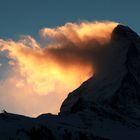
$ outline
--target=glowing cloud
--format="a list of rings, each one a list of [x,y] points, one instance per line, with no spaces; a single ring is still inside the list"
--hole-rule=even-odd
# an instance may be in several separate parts
[[[34,96],[44,95],[45,96],[51,95],[52,96],[58,97],[56,103],[55,108],[52,109],[54,113],[58,112],[60,104],[70,91],[71,91],[78,87],[82,82],[86,80],[92,75],[96,72],[96,65],[94,62],[94,57],[97,52],[97,48],[104,48],[110,40],[112,31],[117,25],[117,23],[106,21],[108,22],[82,22],[77,24],[75,23],[68,23],[63,26],[54,28],[45,28],[40,31],[40,34],[43,39],[42,43],[38,43],[33,37],[29,36],[25,36],[17,41],[0,39],[0,45],[1,51],[6,51],[7,55],[10,60],[9,63],[14,70],[11,77],[9,77],[7,86],[10,85],[10,88],[14,85],[16,86],[12,92],[12,88],[10,92],[14,93],[15,93],[17,87],[17,92],[21,89],[27,90],[27,92],[34,93],[38,93]],[[0,87],[4,93],[5,89],[2,87]],[[20,99],[24,99],[23,96],[20,95]],[[3,86],[8,90],[8,87]],[[25,90],[23,93],[25,94]],[[33,94],[28,95],[31,96]]]
[[[53,28],[55,29],[46,28],[41,30],[40,33],[43,38],[49,38],[49,42],[46,47],[42,47],[41,44],[37,43],[35,39],[30,36],[26,36],[17,42],[12,40],[0,40],[0,46],[2,46],[1,51],[8,51],[8,57],[11,59],[10,64],[12,64],[15,69],[18,69],[20,73],[26,81],[34,90],[36,92],[40,94],[46,94],[54,92],[65,89],[64,91],[68,91],[72,90],[82,83],[82,82],[90,77],[94,72],[93,58],[94,48],[104,46],[110,39],[111,33],[114,28],[117,24],[113,22],[82,22],[78,24],[68,23],[61,27]],[[22,86],[23,84],[17,82],[17,86]]]

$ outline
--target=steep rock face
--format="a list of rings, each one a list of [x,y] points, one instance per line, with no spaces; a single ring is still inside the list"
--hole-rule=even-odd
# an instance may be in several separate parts
[[[126,111],[131,117],[135,114],[139,114],[140,110],[140,39],[138,35],[129,28],[122,25],[118,25],[114,30],[112,33],[112,37],[110,42],[106,48],[108,53],[107,54],[105,58],[107,59],[100,63],[100,65],[104,66],[100,72],[96,74],[91,78],[87,81],[83,83],[80,87],[68,95],[68,96],[61,106],[60,114],[65,114],[74,113],[85,110],[89,110],[91,112],[101,108],[108,111],[108,108],[110,108],[110,113],[118,111],[118,113],[122,115],[122,112],[125,116],[126,115]],[[130,113],[134,113],[133,115]]]

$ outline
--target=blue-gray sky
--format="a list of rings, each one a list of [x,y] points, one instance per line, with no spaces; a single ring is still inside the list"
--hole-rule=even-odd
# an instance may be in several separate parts
[[[132,28],[137,32],[140,33],[140,18],[139,14],[140,10],[139,5],[140,7],[140,1],[138,0],[132,0],[134,1],[128,0],[0,0],[0,38],[12,38],[16,39],[22,34],[28,34],[32,35],[37,38],[38,38],[38,32],[41,28],[46,27],[50,27],[62,25],[67,22],[74,22],[80,20],[87,20],[91,21],[98,20],[111,20],[123,23],[130,26]]]

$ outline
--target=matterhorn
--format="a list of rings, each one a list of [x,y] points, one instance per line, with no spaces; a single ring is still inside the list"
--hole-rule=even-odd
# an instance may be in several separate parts
[[[60,111],[58,115],[47,114],[43,114],[35,118],[31,118],[20,115],[13,114],[5,112],[0,114],[0,139],[3,140],[58,140],[140,140],[140,37],[133,31],[130,28],[123,25],[117,25],[112,32],[110,41],[104,50],[100,53],[99,57],[97,54],[97,65],[98,71],[90,78],[86,81],[82,83],[80,87],[79,87],[69,94],[62,104]]]

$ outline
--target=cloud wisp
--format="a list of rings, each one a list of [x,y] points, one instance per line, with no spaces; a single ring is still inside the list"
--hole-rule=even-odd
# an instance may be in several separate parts
[[[38,43],[33,37],[29,36],[25,36],[17,41],[11,40],[6,40],[0,39],[0,43],[1,51],[7,51],[7,56],[10,60],[9,63],[14,70],[13,76],[20,75],[20,77],[14,84],[18,88],[22,88],[26,85],[36,94],[43,95],[59,93],[56,96],[60,96],[62,100],[68,93],[79,86],[83,82],[86,80],[96,72],[96,64],[94,58],[99,48],[104,48],[110,40],[112,31],[118,24],[114,22],[110,22],[106,21],[107,22],[90,22],[72,23],[68,23],[63,26],[54,28],[45,28],[40,31],[40,36],[43,38],[44,42]]]

